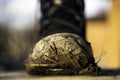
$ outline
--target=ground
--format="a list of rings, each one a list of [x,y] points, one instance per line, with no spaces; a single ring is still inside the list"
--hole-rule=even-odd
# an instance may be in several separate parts
[[[11,71],[13,72],[10,71],[8,72],[0,72],[0,80],[63,80],[61,79],[68,80],[120,80],[120,75],[119,74],[117,75],[118,74],[114,75],[112,73],[114,72],[112,72],[108,75],[93,76],[88,76],[86,75],[82,76],[84,75],[79,75],[65,76],[40,76],[36,75],[38,76],[34,75],[30,75],[28,74],[24,71]]]

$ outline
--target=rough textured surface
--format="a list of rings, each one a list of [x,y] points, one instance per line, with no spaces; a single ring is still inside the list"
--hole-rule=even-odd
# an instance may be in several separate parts
[[[97,68],[97,64],[96,64],[93,56],[91,47],[89,43],[81,38],[81,37],[75,34],[71,33],[55,33],[57,34],[50,35],[44,38],[37,42],[34,48],[27,61],[26,60],[26,65],[28,72],[35,74],[36,73],[43,74],[98,74],[100,70],[98,66]],[[35,73],[33,73],[34,71]]]

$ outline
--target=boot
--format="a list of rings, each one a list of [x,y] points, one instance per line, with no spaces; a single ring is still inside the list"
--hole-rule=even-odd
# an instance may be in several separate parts
[[[85,74],[98,74],[100,71],[100,69],[95,62],[90,44],[85,40],[84,31],[85,25],[84,12],[83,14],[84,8],[84,4],[83,0],[41,0],[41,10],[43,14],[42,15],[40,32],[41,40],[36,43],[34,48],[32,52],[28,58],[25,63],[26,64],[26,68],[28,72],[28,73],[32,74],[49,75],[60,75]]]
[[[80,35],[81,37],[85,39],[85,30],[86,26],[85,25],[84,10],[84,4],[83,0],[69,0],[71,1],[67,0],[41,0],[41,6],[42,18],[40,24],[41,24],[40,27],[40,34],[41,38],[44,37],[45,37],[51,34],[58,33],[66,32],[73,33]]]

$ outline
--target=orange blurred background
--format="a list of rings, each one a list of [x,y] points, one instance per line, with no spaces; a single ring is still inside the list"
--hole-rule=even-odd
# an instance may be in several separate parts
[[[107,13],[108,14],[103,17],[105,18],[99,19],[100,18],[96,19],[88,20],[87,25],[87,38],[90,43],[91,41],[91,44],[93,48],[94,56],[96,60],[96,61],[101,60],[98,62],[98,66],[99,64],[102,68],[111,69],[120,69],[120,0],[113,0],[113,4],[111,10]]]

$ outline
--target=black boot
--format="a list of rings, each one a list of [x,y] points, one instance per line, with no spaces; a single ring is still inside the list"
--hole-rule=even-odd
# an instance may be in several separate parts
[[[43,15],[42,14],[41,24],[40,35],[42,36],[40,40],[40,41],[37,42],[32,52],[26,62],[26,67],[28,72],[32,74],[52,75],[57,75],[84,74],[98,74],[100,71],[100,69],[95,62],[90,44],[85,40],[85,35],[84,30],[85,26],[84,13],[83,15],[84,5],[83,0],[41,0],[41,4]],[[60,2],[55,2],[58,1]]]
[[[40,27],[40,36],[43,37],[47,36],[51,34],[57,33],[61,33],[65,32],[74,33],[79,35],[83,38],[85,39],[85,26],[86,28],[85,24],[84,11],[84,1],[82,0],[40,0],[41,4],[42,20],[41,18]]]

